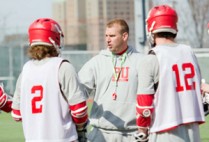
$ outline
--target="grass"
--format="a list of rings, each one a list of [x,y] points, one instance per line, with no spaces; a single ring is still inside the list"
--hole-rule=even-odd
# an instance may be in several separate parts
[[[15,122],[11,116],[11,115],[12,114],[8,113],[1,112],[0,117],[0,141],[3,142],[24,142],[24,138],[22,128],[22,123],[20,122]]]
[[[206,118],[206,123],[205,123],[201,125],[200,126],[200,130],[201,142],[209,142],[209,136],[208,132],[209,128],[209,114]]]
[[[21,122],[15,122],[9,113],[7,113],[1,112],[0,117],[0,142],[24,142],[24,138],[22,129],[22,125]],[[209,136],[208,132],[209,128],[209,116],[207,116],[206,119],[206,123],[205,123],[201,125],[200,124],[201,141],[202,142],[209,142]]]

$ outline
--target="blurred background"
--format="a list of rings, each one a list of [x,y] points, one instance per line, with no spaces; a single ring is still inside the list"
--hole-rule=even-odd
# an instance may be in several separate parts
[[[160,4],[167,4],[175,8],[178,14],[178,29],[177,42],[191,45],[197,56],[199,61],[203,78],[209,81],[209,36],[207,33],[207,24],[209,21],[209,0],[203,0],[200,1],[196,0],[29,0],[1,0],[0,10],[0,82],[3,82],[5,87],[6,91],[12,95],[14,93],[16,80],[25,62],[28,60],[26,52],[28,47],[27,31],[30,24],[31,23],[38,18],[45,17],[53,18],[55,20],[61,25],[65,36],[64,43],[64,48],[61,55],[72,62],[77,71],[81,68],[83,64],[102,49],[106,48],[104,40],[105,34],[104,35],[106,22],[114,18],[122,18],[126,20],[129,25],[130,29],[129,45],[136,47],[140,51],[146,54],[148,47],[146,39],[146,29],[145,22],[149,9],[153,6]]]

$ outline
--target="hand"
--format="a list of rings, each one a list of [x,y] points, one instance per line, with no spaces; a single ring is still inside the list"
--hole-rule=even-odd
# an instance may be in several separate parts
[[[89,120],[87,120],[84,124],[80,125],[76,125],[77,132],[78,136],[78,142],[87,142],[87,135],[86,137],[87,133],[87,127],[89,123]]]
[[[202,93],[203,101],[204,104],[209,104],[209,84],[206,84],[206,83],[205,79],[202,79],[201,89]]]
[[[205,93],[209,93],[209,84],[203,83],[201,84],[201,88],[203,95]]]
[[[201,86],[201,90],[203,95],[206,93],[209,93],[209,84],[207,84],[205,79],[202,79],[201,82],[202,82]]]
[[[135,140],[134,142],[148,142],[148,138],[149,134],[148,128],[139,128],[137,132],[134,134]]]
[[[207,93],[205,93],[203,97],[203,103],[206,104],[204,103],[209,104],[209,94]]]
[[[86,137],[87,130],[85,129],[81,130],[77,130],[78,138],[78,142],[87,142],[87,135]]]
[[[203,105],[204,110],[204,114],[206,117],[209,113],[209,104],[205,103]]]

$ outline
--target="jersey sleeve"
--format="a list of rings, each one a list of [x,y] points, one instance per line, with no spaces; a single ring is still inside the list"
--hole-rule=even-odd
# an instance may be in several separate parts
[[[80,81],[82,85],[85,89],[86,94],[89,95],[92,91],[93,90],[95,89],[95,76],[93,62],[94,62],[95,58],[93,58],[90,60],[85,64],[84,65],[80,70],[78,74],[79,78]]]
[[[159,65],[157,59],[155,55],[147,55],[140,63],[138,77],[139,82],[138,83],[138,92],[137,96],[136,113],[136,122],[138,127],[141,128],[146,128],[150,126],[151,124],[152,114],[154,110],[153,103],[154,96],[155,92],[155,86],[158,82],[159,78]]]
[[[15,121],[21,121],[20,105],[20,90],[21,82],[22,74],[20,74],[17,80],[15,91],[13,97],[12,108],[12,112],[11,114]]]
[[[155,92],[155,84],[157,84],[159,80],[159,64],[156,56],[154,55],[146,55],[143,60],[140,62],[139,66],[138,81],[139,79],[138,88],[138,94],[154,94]]]
[[[84,125],[87,123],[88,119],[88,108],[86,102],[87,97],[86,97],[79,81],[78,78],[77,74],[73,66],[68,62],[63,62],[60,67],[59,74],[59,80],[61,85],[61,89],[63,93],[67,99],[69,104],[69,109],[72,116],[72,118],[77,127],[77,131],[79,129],[83,129]]]
[[[75,69],[71,63],[67,62],[63,62],[60,67],[59,72],[59,80],[61,88],[61,89],[63,92],[63,93],[67,99],[69,104],[72,105],[74,105],[80,103],[84,101],[86,101],[87,97],[86,97],[79,81],[78,76],[75,70]]]
[[[15,91],[13,97],[12,109],[19,110],[20,110],[20,90],[21,82],[22,74],[20,74],[17,80]]]

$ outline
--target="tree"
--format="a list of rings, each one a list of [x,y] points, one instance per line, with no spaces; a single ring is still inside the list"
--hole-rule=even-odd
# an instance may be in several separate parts
[[[204,38],[206,34],[205,34],[207,30],[207,24],[209,20],[209,1],[207,0],[187,0],[191,11],[191,16],[192,20],[194,23],[194,29],[197,39],[197,43],[199,43],[200,44],[196,46],[199,48],[203,48],[204,44]]]

